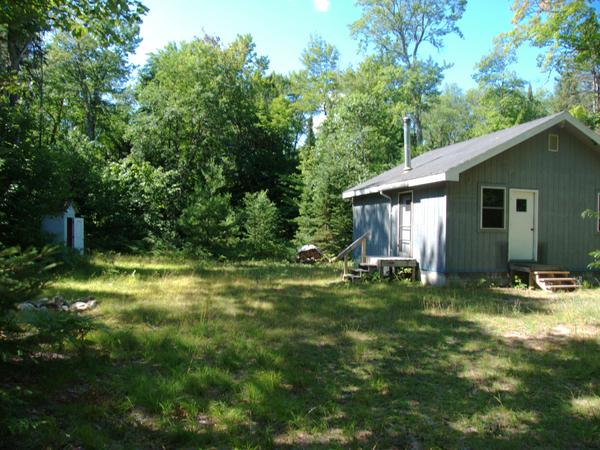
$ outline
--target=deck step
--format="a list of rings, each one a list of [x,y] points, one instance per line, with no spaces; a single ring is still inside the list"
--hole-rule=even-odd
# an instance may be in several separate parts
[[[348,273],[343,275],[343,279],[345,280],[352,281],[360,279],[362,277],[359,275],[354,274],[350,273]]]
[[[577,281],[577,279],[572,277],[562,277],[554,278],[538,277],[538,279],[546,281],[567,281],[565,280],[573,281]]]
[[[534,271],[534,274],[539,275],[568,275],[571,273],[567,271],[555,270],[557,271],[548,270],[544,270],[542,271]]]
[[[545,290],[549,291],[560,290],[564,289],[565,290],[574,290],[579,288],[579,286],[577,285],[549,285],[551,286],[546,286],[546,288]]]
[[[570,276],[570,272],[561,270],[541,270],[532,272],[535,277],[535,283],[542,289],[548,292],[553,292],[559,290],[573,290],[578,289],[580,285],[577,279]]]
[[[354,273],[359,274],[363,273],[367,273],[370,271],[367,269],[360,268],[357,268],[350,270]]]

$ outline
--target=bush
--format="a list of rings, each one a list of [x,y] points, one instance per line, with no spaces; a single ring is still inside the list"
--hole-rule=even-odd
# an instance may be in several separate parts
[[[12,309],[16,303],[26,300],[34,296],[47,284],[50,279],[52,269],[58,265],[56,258],[59,247],[55,246],[46,246],[39,250],[32,247],[22,251],[19,246],[11,247],[5,247],[0,244],[0,314],[4,314],[8,310]]]
[[[588,269],[600,269],[600,250],[592,250],[589,254],[593,260],[592,262],[588,264]],[[587,210],[582,213],[582,217],[592,219],[600,222],[600,216],[597,211]]]
[[[49,344],[59,349],[63,348],[66,342],[80,349],[85,343],[85,339],[89,332],[93,330],[97,327],[95,323],[91,317],[82,315],[72,312],[49,310],[27,310],[20,313],[19,318],[23,324],[33,328],[36,333],[30,338],[37,344]]]
[[[285,250],[280,237],[280,220],[279,213],[275,204],[268,198],[267,191],[261,191],[254,193],[246,193],[244,200],[244,209],[242,217],[243,221],[243,242],[246,252],[249,256],[260,257],[274,257],[281,256]]]

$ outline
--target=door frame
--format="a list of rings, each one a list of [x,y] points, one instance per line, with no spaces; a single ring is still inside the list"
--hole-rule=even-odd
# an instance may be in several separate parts
[[[66,243],[67,248],[73,248],[74,246],[74,231],[75,223],[74,217],[66,217],[66,240],[65,245]]]
[[[400,197],[406,194],[410,194],[411,198],[411,202],[410,235],[410,249],[408,257],[412,258],[413,254],[413,234],[414,212],[414,195],[413,190],[407,190],[398,192],[397,203],[398,207],[397,230],[397,254],[400,255],[401,253],[401,214]]]
[[[539,190],[537,189],[509,188],[508,209],[508,238],[507,236],[508,244],[508,260],[511,261],[510,248],[511,221],[513,192],[523,192],[532,193],[534,197],[533,226],[534,230],[533,237],[533,262],[537,262],[538,258],[538,249],[539,209]]]

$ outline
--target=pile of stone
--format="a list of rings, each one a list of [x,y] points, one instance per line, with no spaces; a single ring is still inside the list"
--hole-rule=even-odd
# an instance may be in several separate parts
[[[322,259],[323,255],[319,248],[314,245],[310,244],[306,244],[299,249],[297,253],[297,259],[300,263],[307,264],[311,264]]]
[[[57,295],[51,298],[46,297],[36,300],[29,301],[18,304],[17,307],[20,310],[54,310],[70,312],[80,312],[95,308],[97,304],[96,300],[92,297],[85,297],[74,300],[66,300],[62,295]]]

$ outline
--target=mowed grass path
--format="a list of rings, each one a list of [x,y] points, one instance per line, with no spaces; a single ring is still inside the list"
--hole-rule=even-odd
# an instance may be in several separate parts
[[[102,448],[336,448],[597,448],[600,444],[600,290],[586,290],[573,294],[550,294],[513,289],[429,288],[397,282],[345,285],[338,282],[339,268],[268,263],[223,264],[135,257],[96,257],[88,270],[59,280],[49,291],[71,298],[92,294],[100,304],[92,313],[105,327],[92,335],[92,348],[82,357],[8,363],[4,391],[23,402],[13,415],[31,418],[37,425],[7,434],[3,445]],[[21,390],[10,392],[11,381],[18,380]]]

